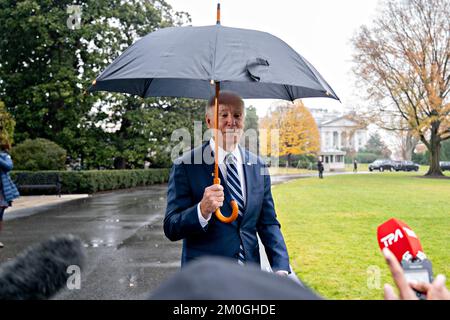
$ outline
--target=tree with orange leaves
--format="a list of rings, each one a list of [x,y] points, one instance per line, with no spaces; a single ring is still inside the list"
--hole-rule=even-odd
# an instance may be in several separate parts
[[[296,100],[294,104],[291,103],[280,105],[267,116],[261,119],[260,126],[264,133],[270,133],[260,139],[262,146],[261,152],[263,155],[276,156],[287,156],[289,166],[292,155],[304,155],[317,154],[320,149],[320,137],[317,125],[313,117],[301,100]],[[279,136],[274,140],[273,130],[279,131]]]
[[[450,138],[450,18],[450,2],[446,0],[386,0],[378,18],[376,18],[371,29],[364,25],[352,41],[355,49],[354,60],[356,64],[355,73],[367,88],[368,97],[374,104],[372,115],[383,128],[393,130],[407,130],[424,144],[430,152],[430,167],[427,176],[443,176],[439,164],[441,143]]]

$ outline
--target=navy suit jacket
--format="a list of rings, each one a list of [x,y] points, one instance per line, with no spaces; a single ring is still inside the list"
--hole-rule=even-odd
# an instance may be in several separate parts
[[[209,142],[189,152],[175,162],[171,170],[168,187],[167,206],[164,222],[164,233],[172,242],[183,239],[182,266],[195,259],[204,256],[222,256],[237,259],[241,240],[243,245],[247,262],[260,264],[260,258],[257,231],[264,246],[271,266],[274,271],[281,270],[289,271],[289,258],[285,242],[280,230],[280,225],[277,220],[272,197],[270,176],[262,173],[268,171],[265,163],[255,155],[240,147],[243,161],[246,186],[246,205],[242,219],[238,219],[230,224],[221,223],[214,215],[204,229],[199,222],[197,206],[202,200],[205,189],[213,184],[214,158]],[[231,196],[225,183],[221,183],[224,187],[225,201],[221,211],[223,215],[227,216],[231,215]],[[201,164],[195,164],[194,160],[201,161]],[[225,181],[220,173],[221,182]]]

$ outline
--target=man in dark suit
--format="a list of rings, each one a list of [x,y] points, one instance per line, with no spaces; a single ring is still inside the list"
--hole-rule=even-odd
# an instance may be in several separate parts
[[[317,165],[319,174],[319,178],[322,179],[323,179],[323,174],[324,168],[323,164],[322,159],[323,158],[319,157]]]
[[[260,264],[260,257],[257,232],[263,244],[273,271],[281,275],[288,275],[290,271],[288,251],[277,220],[272,197],[270,176],[263,160],[239,146],[239,141],[244,131],[245,115],[244,103],[240,97],[230,92],[222,92],[219,99],[219,162],[221,185],[213,185],[215,139],[213,139],[176,160],[171,171],[168,188],[167,207],[164,223],[164,232],[171,241],[183,240],[182,266],[191,261],[204,256],[219,256],[231,258],[242,264]],[[239,208],[239,218],[230,224],[221,223],[213,214],[218,207],[225,216],[229,216],[231,212],[230,200],[237,200]],[[209,129],[214,127],[214,98],[211,98],[206,109],[206,122]]]

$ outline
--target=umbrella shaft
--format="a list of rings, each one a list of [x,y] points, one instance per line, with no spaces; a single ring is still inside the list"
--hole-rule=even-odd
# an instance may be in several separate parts
[[[216,182],[219,181],[219,176],[218,159],[219,135],[218,137],[219,131],[219,101],[220,87],[220,83],[216,81],[215,86],[215,125],[214,123],[215,128],[214,132],[215,140],[215,158],[214,179],[214,184],[221,184]]]
[[[217,6],[217,17],[216,24],[218,25],[222,24],[220,22],[220,4],[218,1]]]

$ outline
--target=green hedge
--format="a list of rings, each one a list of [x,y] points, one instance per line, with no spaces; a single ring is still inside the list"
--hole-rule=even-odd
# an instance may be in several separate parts
[[[145,186],[167,182],[168,180],[170,169],[147,169],[143,170],[97,170],[87,171],[40,171],[38,172],[14,171],[10,174],[13,181],[18,173],[24,173],[29,174],[30,179],[36,175],[43,177],[47,174],[56,172],[60,174],[62,186],[62,193],[66,194],[85,193],[91,194],[95,192],[130,188]],[[44,192],[37,190],[39,194]],[[34,194],[38,194],[31,191]]]
[[[14,166],[17,170],[30,171],[64,170],[65,166],[66,156],[67,154],[65,149],[64,149],[54,142],[46,139],[38,138],[36,139],[28,139],[14,147],[11,152],[11,156],[14,161]]]
[[[317,156],[315,155],[291,155],[291,158],[290,163],[292,168],[297,168],[308,169],[312,167],[317,161]],[[281,167],[286,167],[287,160],[288,156],[282,156],[278,158],[278,166]]]

